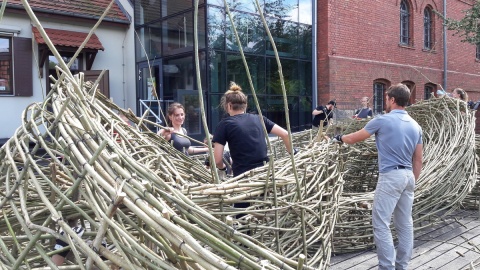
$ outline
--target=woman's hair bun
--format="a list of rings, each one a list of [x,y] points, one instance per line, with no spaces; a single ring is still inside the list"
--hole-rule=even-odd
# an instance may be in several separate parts
[[[231,81],[229,90],[234,91],[242,91],[242,88],[234,82],[232,82]]]

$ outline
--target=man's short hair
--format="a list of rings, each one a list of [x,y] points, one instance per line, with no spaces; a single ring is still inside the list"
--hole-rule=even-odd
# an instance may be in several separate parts
[[[395,102],[398,106],[405,107],[408,105],[410,98],[410,90],[405,84],[399,83],[389,87],[386,93],[388,97],[392,98],[392,96],[395,100]]]
[[[336,109],[336,102],[334,100],[330,100],[327,104],[328,105],[333,105]]]

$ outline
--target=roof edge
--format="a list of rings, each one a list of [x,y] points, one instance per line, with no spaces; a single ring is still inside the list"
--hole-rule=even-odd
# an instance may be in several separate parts
[[[89,16],[72,12],[62,12],[53,10],[49,10],[40,8],[32,8],[33,11],[42,13],[47,14],[58,15],[62,16],[73,17],[91,20],[97,20],[101,17],[99,16],[93,16],[95,15]],[[131,21],[127,20],[123,20],[106,17],[101,21],[125,25],[131,25]],[[7,4],[7,8],[25,11],[25,10],[22,6],[11,4]],[[122,9],[121,9],[124,13],[128,19],[131,16],[127,13]]]

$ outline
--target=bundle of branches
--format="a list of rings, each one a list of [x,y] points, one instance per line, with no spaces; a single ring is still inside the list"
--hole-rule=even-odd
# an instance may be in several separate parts
[[[84,84],[82,75],[73,78],[64,73],[43,103],[29,105],[23,116],[23,124],[1,150],[0,204],[5,218],[0,223],[2,230],[0,238],[0,265],[5,269],[32,268],[57,268],[51,259],[54,254],[70,249],[73,256],[67,263],[79,269],[93,265],[101,269],[109,269],[109,264],[128,269],[279,269],[301,269],[307,256],[305,269],[322,268],[329,263],[331,242],[342,181],[334,145],[318,144],[302,151],[296,156],[299,176],[292,176],[292,166],[287,158],[273,162],[255,171],[215,186],[211,174],[198,162],[177,151],[167,142],[147,129],[146,121],[116,107],[99,94],[95,95],[96,85]],[[81,239],[72,228],[81,224],[87,231]],[[135,126],[127,125],[113,109],[120,110]],[[57,250],[52,249],[57,238],[68,246]],[[231,205],[240,202],[253,203],[245,208],[238,208]]]
[[[413,212],[414,225],[416,230],[440,221],[442,217],[456,209],[472,189],[476,181],[476,174],[477,168],[475,150],[474,115],[467,107],[465,102],[448,98],[421,101],[407,108],[408,113],[421,125],[423,132],[424,151],[422,173],[416,184]],[[375,166],[376,158],[376,151],[373,138],[362,143],[354,145],[348,148],[355,148],[349,153],[356,153],[354,156],[350,155],[345,166],[345,190],[340,199],[339,217],[337,222],[334,240],[334,252],[339,253],[355,251],[373,246],[373,233],[371,223],[371,208],[373,201],[373,191],[375,187],[378,175],[378,170]]]

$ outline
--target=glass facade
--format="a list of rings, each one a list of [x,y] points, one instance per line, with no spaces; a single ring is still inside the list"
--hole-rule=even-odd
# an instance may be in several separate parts
[[[185,126],[191,137],[202,138],[205,134],[200,123],[197,80],[201,79],[209,128],[212,132],[225,113],[219,108],[220,98],[227,89],[231,80],[240,85],[249,97],[248,112],[257,112],[254,101],[248,75],[239,51],[243,49],[254,89],[258,97],[261,109],[265,116],[285,128],[285,117],[279,70],[272,45],[267,35],[254,2],[249,0],[231,0],[227,1],[241,46],[239,46],[223,0],[212,0],[200,1],[198,26],[200,73],[196,73],[194,57],[193,1],[142,0],[135,2],[136,56],[137,65],[145,68],[146,62],[152,62],[158,78],[154,78],[159,88],[142,89],[149,85],[142,80],[149,80],[140,75],[137,93],[139,100],[148,99],[150,95],[149,91],[156,91],[160,99],[166,103],[174,100],[184,103],[186,110],[186,119]],[[295,131],[309,128],[311,123],[312,93],[312,0],[261,0],[260,4],[279,54],[287,95],[291,128]]]

